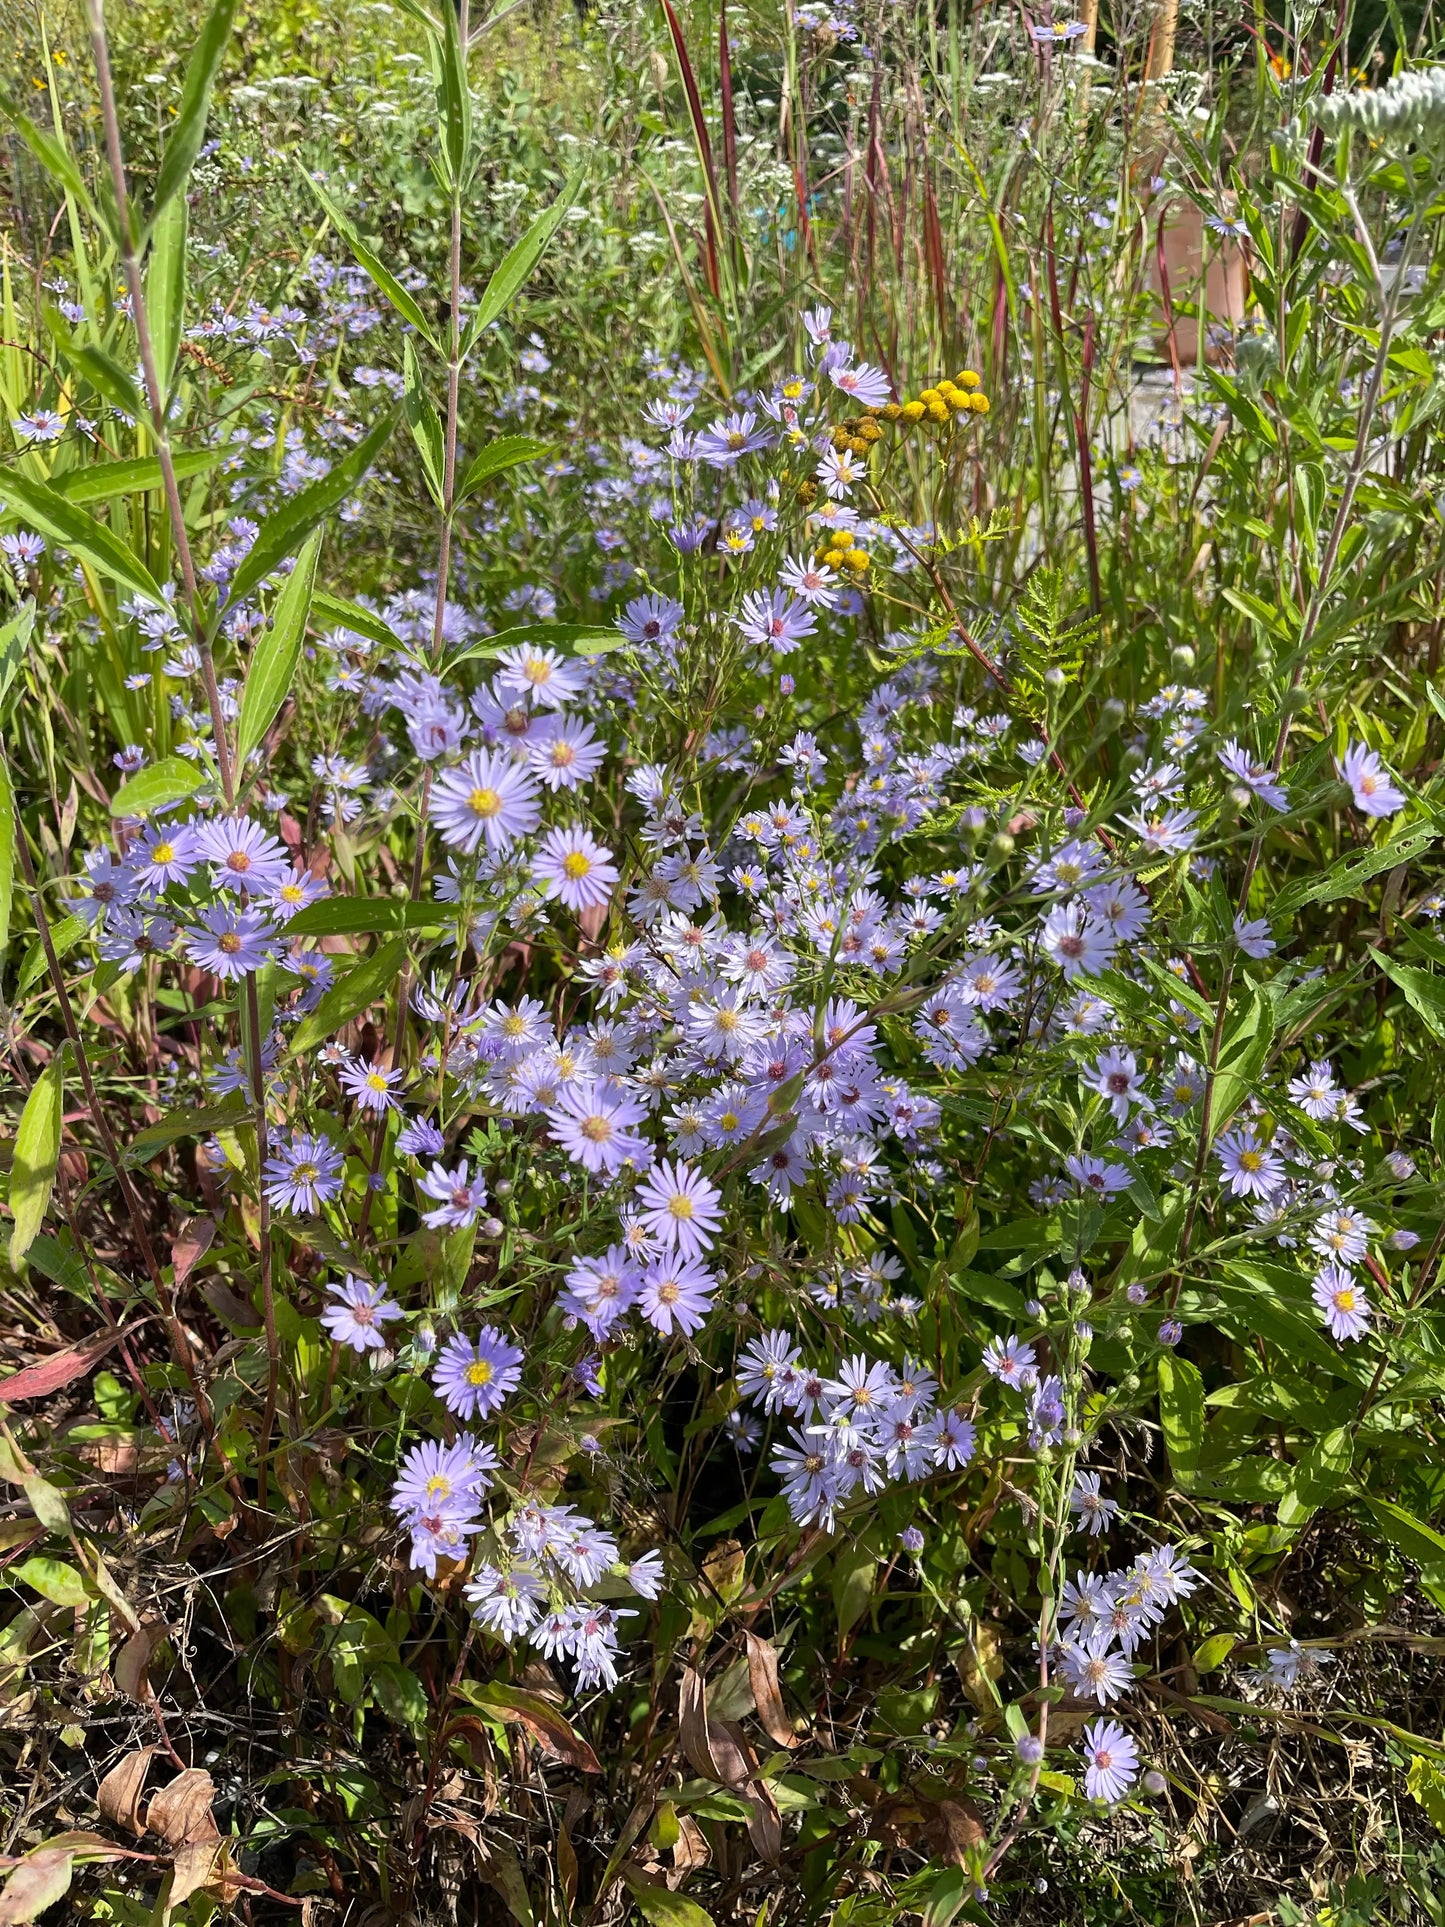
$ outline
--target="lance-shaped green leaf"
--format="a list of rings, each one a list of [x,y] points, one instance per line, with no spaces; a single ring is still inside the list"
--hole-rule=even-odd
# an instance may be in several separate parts
[[[493,476],[516,466],[536,460],[552,452],[553,446],[527,436],[504,436],[496,439],[482,448],[472,460],[457,491],[456,499],[458,504]]]
[[[203,142],[214,81],[230,35],[237,0],[216,0],[192,55],[186,75],[180,106],[161,161],[151,213],[152,224],[156,223],[169,202],[183,191]]]
[[[443,149],[448,174],[453,185],[464,186],[470,175],[472,160],[472,104],[468,82],[466,51],[461,42],[457,9],[445,3],[441,8],[443,22],[437,74],[438,107],[443,136]]]
[[[48,304],[43,312],[47,330],[77,372],[83,375],[106,401],[133,420],[148,418],[149,412],[141,392],[129,372],[110,355],[95,345],[77,343],[69,324],[56,306]]]
[[[28,525],[64,547],[147,602],[163,608],[170,606],[147,568],[112,530],[49,487],[11,470],[0,470],[0,499],[25,518]]]
[[[312,177],[307,175],[308,185],[342,239],[380,291],[404,319],[412,325],[439,355],[444,352],[431,326],[416,300],[361,237],[352,221],[323,187]]]
[[[425,391],[420,366],[412,341],[408,338],[404,344],[405,414],[421,458],[429,489],[437,506],[444,504],[445,446],[442,425],[436,409]]]
[[[315,1009],[296,1027],[289,1046],[293,1055],[303,1055],[335,1034],[341,1026],[387,995],[404,968],[406,957],[406,943],[404,937],[394,937],[379,947],[372,957],[356,965],[329,988]]]
[[[85,465],[50,478],[50,486],[67,501],[80,504],[110,500],[121,495],[161,489],[165,480],[158,457],[140,457]],[[226,456],[226,448],[172,452],[172,463],[177,480],[186,480],[212,469]]]
[[[306,543],[279,599],[271,626],[256,649],[247,672],[238,725],[237,758],[242,766],[265,734],[289,692],[301,654],[324,530],[318,527]]]
[[[255,542],[231,583],[229,601],[233,608],[288,557],[296,552],[314,528],[343,504],[362,479],[394,431],[397,417],[394,413],[381,420],[362,441],[325,476],[289,500],[262,525]]]
[[[290,919],[283,930],[286,937],[348,935],[443,927],[457,913],[453,907],[439,903],[417,902],[399,898],[349,898],[335,897],[311,904]]]
[[[188,207],[184,194],[175,196],[156,219],[145,277],[145,301],[150,322],[156,371],[163,405],[169,396],[184,325]]]
[[[103,231],[107,228],[88,189],[78,163],[63,142],[24,116],[16,116],[15,124],[26,145],[52,176]]]
[[[204,1138],[220,1130],[233,1129],[246,1122],[247,1113],[244,1104],[238,1099],[236,1103],[218,1107],[181,1109],[169,1113],[154,1124],[143,1129],[129,1144],[122,1155],[126,1165],[146,1162],[172,1143],[188,1137]]]
[[[61,1140],[64,1046],[60,1047],[32,1088],[22,1113],[16,1138],[9,1196],[13,1224],[8,1252],[12,1266],[23,1257],[40,1230],[52,1195]]]
[[[385,648],[405,652],[406,646],[395,632],[379,615],[359,604],[323,591],[315,591],[312,600],[313,615],[317,620],[336,624]]]
[[[571,175],[554,202],[533,224],[502,260],[491,277],[468,327],[462,351],[464,359],[482,333],[508,306],[527,279],[580,191],[585,170],[579,169]]]
[[[16,816],[14,791],[7,764],[0,755],[0,957],[8,946],[12,908],[15,861]]]
[[[37,938],[26,952],[16,983],[15,1002],[48,970],[48,960],[43,943]],[[64,918],[50,928],[51,945],[58,963],[75,945],[86,931],[88,926],[80,917],[72,915]]]
[[[33,634],[36,606],[33,600],[27,600],[20,609],[0,630],[0,711],[25,658]]]
[[[541,622],[516,626],[459,650],[448,662],[449,669],[471,659],[497,656],[504,649],[523,644],[569,652],[581,656],[596,656],[629,646],[626,637],[616,628],[593,625],[552,622]]]
[[[185,758],[170,756],[143,770],[123,784],[112,799],[111,812],[116,818],[141,818],[180,802],[200,789],[206,780],[204,774]]]

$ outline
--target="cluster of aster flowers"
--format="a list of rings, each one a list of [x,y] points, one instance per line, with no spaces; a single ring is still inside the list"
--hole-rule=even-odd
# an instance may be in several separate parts
[[[787,1330],[770,1329],[751,1341],[739,1357],[735,1390],[769,1416],[786,1415],[790,1441],[776,1448],[770,1461],[795,1522],[833,1530],[837,1509],[854,1496],[872,1495],[890,1482],[916,1482],[939,1470],[957,1471],[967,1466],[975,1451],[975,1427],[961,1411],[937,1411],[938,1382],[924,1367],[907,1357],[896,1372],[887,1362],[859,1353],[841,1360],[831,1376],[804,1365],[801,1349]]]

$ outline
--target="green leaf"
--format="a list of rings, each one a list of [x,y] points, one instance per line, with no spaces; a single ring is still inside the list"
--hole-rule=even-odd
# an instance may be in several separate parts
[[[1195,1480],[1202,1445],[1204,1422],[1204,1398],[1202,1378],[1197,1368],[1188,1360],[1166,1352],[1161,1354],[1157,1365],[1160,1418],[1172,1470],[1180,1487],[1187,1492]]]
[[[456,494],[458,504],[491,477],[513,467],[536,460],[551,453],[554,446],[526,436],[506,436],[497,438],[479,451],[469,466]]]
[[[1193,1655],[1194,1670],[1202,1675],[1219,1669],[1239,1642],[1236,1635],[1229,1633],[1218,1633],[1208,1637]]]
[[[90,216],[97,227],[106,230],[108,226],[102,219],[75,159],[63,142],[22,115],[16,117],[16,126],[27,146],[46,169]]]
[[[72,1567],[52,1557],[37,1555],[9,1568],[7,1578],[20,1580],[50,1602],[65,1607],[84,1606],[90,1601],[91,1595],[81,1574]]]
[[[90,464],[50,478],[50,482],[56,493],[71,503],[87,503],[108,500],[123,494],[146,492],[163,488],[164,478],[159,458],[153,456]],[[226,448],[172,452],[173,470],[178,480],[184,480],[215,467],[226,455]]]
[[[1408,1005],[1436,1037],[1445,1039],[1445,981],[1433,974],[1411,966],[1396,963],[1372,947],[1369,954],[1382,971],[1404,994]]]
[[[265,735],[290,690],[300,658],[324,531],[319,526],[305,544],[278,600],[271,628],[266,632],[253,655],[246,676],[238,725],[237,760],[241,768]]]
[[[169,609],[169,605],[149,571],[112,530],[45,485],[11,470],[0,470],[0,499],[24,518],[28,525],[66,548],[149,603]]]
[[[61,1139],[64,1047],[56,1051],[49,1064],[33,1085],[22,1112],[16,1137],[9,1198],[13,1221],[8,1256],[13,1267],[21,1259],[41,1229],[54,1184]]]
[[[173,198],[156,220],[145,278],[145,301],[151,329],[153,352],[163,412],[170,394],[180,342],[183,334],[186,291],[186,250],[188,226],[188,205],[184,194]]]
[[[465,358],[482,334],[506,309],[527,279],[580,191],[585,170],[579,168],[569,178],[551,207],[544,212],[505,256],[491,277],[468,327],[462,353]]]
[[[866,1611],[875,1586],[878,1562],[873,1553],[860,1546],[842,1548],[834,1557],[833,1566],[832,1591],[840,1635],[846,1635],[858,1622]]]
[[[92,344],[79,344],[67,337],[65,347],[66,358],[83,374],[101,396],[124,415],[137,422],[149,421],[151,417],[144,396],[129,373],[105,351]]]
[[[713,1918],[699,1903],[662,1885],[649,1881],[629,1863],[620,1870],[641,1915],[654,1927],[714,1927]]]
[[[448,670],[469,659],[496,657],[503,649],[523,644],[569,652],[581,656],[595,656],[629,646],[626,637],[615,627],[554,622],[539,622],[515,626],[459,651],[447,661]]]
[[[351,898],[335,897],[313,903],[289,920],[283,931],[284,937],[349,935],[443,927],[456,913],[455,907],[434,902],[415,902],[398,898]]]
[[[1270,906],[1271,916],[1276,919],[1291,915],[1299,909],[1315,902],[1332,901],[1355,895],[1362,884],[1380,873],[1411,861],[1423,853],[1436,838],[1433,828],[1416,826],[1407,831],[1394,841],[1362,854],[1353,854],[1337,860],[1322,873],[1317,872],[1289,886],[1276,897]]]
[[[451,184],[459,188],[465,186],[470,175],[473,154],[472,135],[472,105],[467,72],[467,49],[462,46],[456,7],[444,5],[440,9],[443,21],[442,41],[437,73],[439,117],[443,136],[443,150]]]
[[[33,600],[27,600],[20,609],[0,630],[0,708],[4,701],[28,651],[34,628],[35,604]]]
[[[1282,1497],[1277,1508],[1278,1524],[1293,1528],[1301,1526],[1320,1508],[1339,1498],[1352,1463],[1353,1443],[1350,1432],[1345,1427],[1334,1427],[1317,1439],[1297,1467],[1291,1490]]]
[[[6,762],[0,756],[0,957],[8,947],[13,897],[16,827],[14,791]]]
[[[67,954],[85,933],[87,926],[79,916],[70,915],[51,927],[51,943],[57,962]],[[26,953],[17,981],[16,998],[24,994],[48,969],[48,961],[43,944],[37,939]]]
[[[385,995],[393,986],[405,965],[406,941],[398,936],[381,945],[371,958],[357,964],[329,988],[313,1011],[298,1025],[291,1038],[290,1049],[292,1055],[302,1055],[330,1037],[344,1024]]]
[[[1393,1502],[1368,1496],[1365,1502],[1379,1525],[1394,1545],[1421,1568],[1422,1572],[1438,1582],[1445,1577],[1445,1536]]]
[[[394,431],[397,418],[394,412],[375,425],[367,437],[325,476],[289,500],[262,525],[254,544],[232,581],[228,601],[234,607],[299,547],[314,528],[344,503],[372,465]]]
[[[204,786],[206,777],[194,764],[179,756],[170,756],[139,772],[120,787],[111,802],[111,816],[130,818],[143,817],[182,801]]]
[[[315,620],[335,624],[387,649],[406,653],[407,646],[378,614],[354,602],[320,591],[314,591],[312,598],[312,613]]]
[[[35,1517],[47,1531],[67,1537],[71,1529],[71,1514],[64,1495],[57,1487],[38,1475],[24,1477],[22,1484],[28,1504]]]
[[[423,312],[413,297],[363,241],[350,219],[323,187],[307,174],[308,184],[344,242],[381,292],[404,319],[409,322],[439,355],[444,352]]]
[[[444,503],[445,449],[443,428],[436,409],[425,391],[420,367],[413,341],[408,337],[404,343],[405,415],[421,458],[426,479],[435,504],[440,508]]]
[[[183,191],[203,142],[214,81],[230,35],[237,0],[217,0],[194,48],[187,72],[177,116],[163,154],[150,218],[155,225],[169,202]]]
[[[929,1889],[922,1910],[922,1927],[948,1927],[973,1892],[973,1883],[960,1866],[950,1866],[940,1874]]]
[[[247,1114],[243,1104],[173,1111],[137,1134],[124,1151],[123,1160],[127,1165],[146,1162],[167,1146],[183,1138],[208,1136],[219,1130],[233,1128],[245,1122]]]
[[[1256,987],[1240,1018],[1225,1031],[1214,1082],[1209,1120],[1210,1140],[1217,1139],[1256,1084],[1268,1056],[1274,1033],[1273,1010],[1267,991]]]

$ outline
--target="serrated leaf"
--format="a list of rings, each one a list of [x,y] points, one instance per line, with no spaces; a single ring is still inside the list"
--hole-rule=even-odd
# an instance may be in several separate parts
[[[254,652],[246,676],[238,725],[237,760],[241,767],[265,735],[290,690],[300,658],[309,613],[324,529],[318,527],[304,546],[278,600],[272,623]]]
[[[171,607],[147,568],[111,530],[51,488],[9,469],[0,471],[0,499],[23,516],[28,525],[69,550],[149,603],[165,608]]]
[[[20,1927],[34,1920],[67,1894],[72,1882],[74,1860],[72,1853],[61,1847],[41,1847],[22,1858],[14,1867],[0,1892],[0,1927]]]
[[[554,446],[526,436],[506,436],[497,438],[479,451],[470,464],[456,494],[458,504],[491,477],[518,465],[537,460],[553,451]]]
[[[506,255],[491,277],[468,327],[462,353],[465,358],[482,334],[506,309],[527,279],[580,191],[585,171],[579,168],[569,177],[552,206],[544,212]]]
[[[290,499],[261,525],[256,541],[231,582],[228,606],[234,607],[302,545],[317,525],[338,509],[358,485],[394,431],[398,415],[394,413],[381,420],[355,449],[332,467],[328,474]]]
[[[423,312],[413,297],[362,239],[350,219],[330,195],[308,174],[307,183],[346,245],[381,292],[403,318],[414,327],[439,355],[443,350]]]
[[[137,818],[146,816],[184,800],[204,786],[207,777],[186,758],[170,756],[139,772],[120,787],[110,803],[113,817]]]
[[[13,1221],[8,1254],[12,1265],[18,1263],[40,1231],[53,1189],[61,1140],[64,1050],[59,1048],[32,1087],[22,1113],[16,1137],[9,1198]]]
[[[443,428],[437,410],[426,393],[418,358],[412,341],[408,338],[404,343],[404,403],[406,418],[422,461],[424,473],[435,504],[440,508],[444,503],[445,447]]]
[[[293,1034],[290,1045],[291,1055],[302,1055],[330,1037],[344,1024],[387,994],[405,966],[406,944],[404,937],[396,937],[381,945],[372,957],[357,964],[328,989],[314,1010],[303,1019]]]
[[[1436,838],[1436,832],[1430,827],[1414,827],[1394,841],[1360,854],[1349,854],[1324,869],[1285,887],[1270,905],[1271,916],[1276,919],[1287,916],[1312,903],[1332,901],[1354,895],[1362,884],[1385,871],[1410,862],[1423,853]]]
[[[456,913],[454,906],[394,898],[352,898],[334,897],[312,904],[290,919],[283,932],[285,937],[351,935],[443,927]]]
[[[165,482],[158,457],[141,457],[90,464],[50,478],[50,484],[66,501],[79,504],[109,500],[119,495],[160,490]],[[227,454],[224,448],[172,452],[172,466],[178,480],[185,480],[215,467]]]
[[[230,35],[237,0],[216,0],[194,49],[187,71],[177,115],[161,160],[151,214],[153,225],[171,200],[183,192],[203,142],[214,82]]]
[[[169,396],[184,325],[186,290],[186,251],[188,227],[188,203],[183,193],[171,199],[155,222],[145,277],[145,305],[151,328],[154,361],[163,412]]]

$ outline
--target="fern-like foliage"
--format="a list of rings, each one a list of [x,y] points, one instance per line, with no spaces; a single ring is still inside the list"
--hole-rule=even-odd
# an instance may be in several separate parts
[[[1043,719],[1047,701],[1045,677],[1051,668],[1060,671],[1069,683],[1078,680],[1086,649],[1098,634],[1099,623],[1093,616],[1071,623],[1064,576],[1059,570],[1039,569],[1031,576],[1013,618],[1011,677],[1017,704],[1034,722]]]

